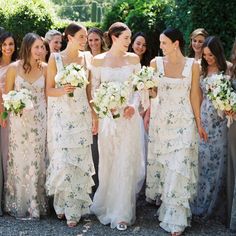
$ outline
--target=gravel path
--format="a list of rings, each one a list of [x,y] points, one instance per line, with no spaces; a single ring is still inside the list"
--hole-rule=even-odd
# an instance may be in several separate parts
[[[143,200],[139,200],[137,206],[137,219],[135,225],[129,227],[127,231],[120,232],[115,229],[112,229],[108,226],[101,225],[98,221],[94,216],[90,216],[81,220],[81,221],[76,228],[68,228],[65,221],[61,221],[57,220],[55,216],[51,216],[40,220],[29,221],[25,220],[17,220],[12,217],[5,215],[4,217],[0,217],[0,235],[3,236],[109,236],[117,236],[122,235],[130,236],[134,235],[147,236],[169,236],[169,234],[164,232],[158,225],[157,215],[155,216],[156,211],[156,207],[151,205],[147,203]],[[230,233],[228,229],[225,228],[225,226],[218,222],[215,221],[202,223],[193,222],[191,228],[187,228],[184,235],[187,236],[204,236],[208,235],[215,236],[232,236],[236,234]]]

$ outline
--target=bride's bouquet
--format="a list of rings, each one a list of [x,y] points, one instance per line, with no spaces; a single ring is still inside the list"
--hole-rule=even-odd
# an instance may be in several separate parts
[[[29,110],[33,108],[32,95],[30,91],[26,89],[21,89],[18,91],[13,90],[6,94],[4,94],[2,95],[4,108],[5,109],[2,115],[2,119],[5,120],[7,117],[9,112],[12,112],[13,114],[22,116],[23,110]]]
[[[231,85],[230,77],[221,73],[209,77],[208,79],[207,77],[206,91],[207,89],[207,95],[210,99],[211,100],[214,107],[217,111],[219,115],[219,116],[223,117],[223,113],[226,111],[231,111],[236,112],[236,94]],[[228,128],[231,125],[232,121],[232,117],[226,116],[228,120],[228,125],[227,123]]]
[[[145,111],[148,108],[149,104],[149,91],[147,90],[154,88],[158,86],[158,77],[160,77],[162,75],[158,73],[155,73],[154,69],[151,67],[149,67],[143,66],[140,71],[137,72],[131,75],[131,81],[133,88],[134,91],[139,91],[141,96],[141,103]]]
[[[126,104],[127,104],[130,94],[130,83],[127,81],[123,83],[113,81],[111,82],[104,82],[100,84],[99,88],[95,91],[93,100],[92,101],[94,104],[94,109],[97,114],[98,114],[99,118],[103,118],[107,117],[114,118],[114,119],[120,117],[120,109]]]
[[[64,67],[64,69],[59,72],[55,77],[55,82],[61,86],[63,86],[67,84],[69,84],[72,86],[74,86],[80,88],[84,88],[89,84],[88,80],[86,76],[86,73],[83,67],[84,66],[79,65],[75,63],[72,63]],[[69,97],[73,97],[74,95],[73,93],[69,93],[68,95]]]

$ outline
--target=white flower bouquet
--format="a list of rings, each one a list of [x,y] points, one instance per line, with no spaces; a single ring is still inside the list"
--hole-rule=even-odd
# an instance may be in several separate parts
[[[131,75],[131,78],[132,84],[134,91],[140,91],[146,89],[146,90],[150,89],[154,87],[157,87],[157,79],[155,75],[154,69],[151,67],[149,67],[143,66],[140,71],[137,72]]]
[[[64,69],[59,72],[55,77],[55,81],[58,85],[63,86],[67,84],[69,84],[72,86],[74,86],[80,88],[85,88],[89,83],[84,69],[83,66],[79,65],[75,63],[72,63],[64,67]],[[68,95],[69,97],[73,97],[74,95],[73,93],[69,93]]]
[[[2,119],[4,119],[4,121],[7,117],[9,112],[11,112],[16,115],[20,115],[21,116],[23,112],[23,110],[29,110],[33,108],[32,96],[31,92],[27,89],[21,89],[18,91],[14,91],[16,90],[9,91],[9,93],[5,94],[2,95],[3,100],[3,104],[5,109],[2,115]]]
[[[231,111],[236,112],[236,94],[231,85],[230,77],[221,73],[220,74],[214,75],[207,78],[206,91],[207,89],[207,95],[212,102],[212,103],[214,107],[217,111],[220,117],[221,116],[222,117],[223,112],[227,111]],[[229,127],[232,122],[232,117],[227,116],[228,121],[228,125]]]
[[[104,82],[100,84],[99,88],[95,91],[93,100],[92,101],[94,105],[94,109],[97,114],[98,114],[99,118],[102,118],[109,117],[114,119],[120,117],[120,109],[126,104],[127,104],[130,94],[130,83],[127,81],[123,83],[117,82]]]

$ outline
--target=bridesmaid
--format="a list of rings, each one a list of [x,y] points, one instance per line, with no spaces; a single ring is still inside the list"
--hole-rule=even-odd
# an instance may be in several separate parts
[[[192,208],[193,214],[198,216],[201,218],[206,219],[217,216],[223,219],[225,218],[226,198],[225,186],[226,184],[226,171],[227,149],[227,132],[226,119],[222,119],[217,112],[207,95],[206,86],[207,79],[221,72],[227,75],[228,69],[222,45],[219,39],[214,36],[210,36],[204,41],[203,48],[203,55],[201,63],[202,69],[202,73],[200,83],[203,95],[203,99],[201,105],[201,116],[200,116],[203,126],[208,134],[208,141],[206,142],[200,140],[199,145],[199,176],[197,196],[194,201]]]
[[[45,152],[46,130],[46,109],[45,90],[46,64],[40,62],[43,45],[41,37],[33,33],[27,33],[23,39],[20,51],[20,60],[11,64],[8,69],[6,79],[5,94],[12,90],[18,90],[22,88],[28,89],[33,94],[33,101],[34,109],[27,111],[23,111],[22,117],[10,114],[9,150],[9,160],[7,166],[7,176],[5,200],[5,211],[11,215],[20,218],[35,219],[47,213],[47,205],[45,189],[44,187],[46,170],[45,165]]]
[[[16,40],[12,33],[8,32],[4,32],[0,37],[0,89],[0,94],[4,93],[5,82],[6,78],[6,73],[9,66],[11,62],[15,61],[17,59],[17,55]],[[1,129],[1,154],[3,165],[4,181],[6,181],[6,170],[8,155],[8,141],[9,129],[8,124],[4,122],[6,127]],[[2,108],[3,110],[3,106],[1,106]]]
[[[236,113],[233,113],[234,118],[234,122],[233,123],[230,127],[228,133],[228,148],[227,177],[227,202],[228,206],[227,223],[231,230],[236,233],[236,180],[236,128]],[[231,62],[232,60],[233,65],[231,69],[232,82],[232,86],[235,92],[236,92],[236,39],[232,50]]]
[[[46,187],[48,195],[54,195],[54,208],[59,219],[66,218],[68,227],[75,227],[80,220],[81,216],[89,213],[89,207],[92,202],[90,198],[91,188],[94,183],[92,177],[94,173],[94,169],[91,152],[92,136],[92,121],[91,110],[89,106],[90,97],[88,89],[82,88],[76,88],[70,85],[61,86],[55,82],[55,76],[62,70],[64,66],[75,63],[86,67],[87,63],[83,52],[87,39],[87,31],[83,26],[72,23],[65,28],[65,37],[67,41],[67,46],[65,50],[59,53],[55,53],[51,54],[48,65],[47,92],[47,96],[55,97],[53,111],[56,118],[49,128],[49,130],[52,134],[52,142],[53,152],[50,161],[49,167],[47,171],[47,178]],[[74,97],[72,98],[67,95],[73,91]]]

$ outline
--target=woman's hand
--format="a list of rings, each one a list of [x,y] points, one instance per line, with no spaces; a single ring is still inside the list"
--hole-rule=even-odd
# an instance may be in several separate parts
[[[135,112],[135,111],[134,107],[130,106],[126,106],[128,107],[125,107],[124,111],[124,115],[123,116],[127,119],[131,119]]]
[[[63,86],[64,95],[65,94],[73,93],[76,87],[73,86],[69,84],[67,84]]]
[[[150,106],[146,111],[144,117],[143,116],[144,127],[147,132],[149,128],[150,118]]]
[[[92,133],[93,135],[97,135],[98,131],[98,118],[95,116],[93,116],[92,119]]]
[[[205,130],[200,124],[198,127],[198,131],[200,138],[201,139],[203,139],[206,143],[208,139],[208,135]]]
[[[228,111],[225,111],[225,113],[227,116],[234,117],[232,116],[236,115],[236,113],[232,110]]]

